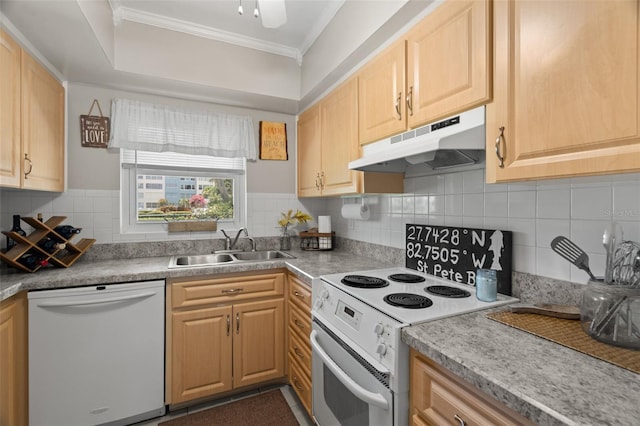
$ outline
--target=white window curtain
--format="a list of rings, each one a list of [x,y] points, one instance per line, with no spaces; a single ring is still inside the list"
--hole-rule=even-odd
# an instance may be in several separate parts
[[[194,155],[203,155],[233,158],[238,157],[253,160],[257,160],[257,151],[255,133],[252,118],[247,116],[241,116],[209,111],[196,111],[183,108],[125,99],[112,99],[111,118],[111,137],[108,148],[123,148],[133,150],[156,152],[175,152]]]

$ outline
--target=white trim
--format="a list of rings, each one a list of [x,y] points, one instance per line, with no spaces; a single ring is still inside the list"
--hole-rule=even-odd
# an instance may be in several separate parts
[[[280,44],[265,41],[191,22],[126,7],[119,6],[119,2],[115,0],[111,0],[110,4],[112,8],[116,6],[113,10],[114,25],[118,25],[123,20],[129,21],[161,28],[232,44],[296,59],[301,57],[300,50]]]

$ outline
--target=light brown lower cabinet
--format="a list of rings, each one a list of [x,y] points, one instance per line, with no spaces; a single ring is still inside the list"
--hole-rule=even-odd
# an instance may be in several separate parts
[[[167,288],[169,304],[167,335],[167,404],[174,405],[203,398],[285,377],[284,272],[268,272],[261,274],[243,274],[172,280]]]
[[[311,347],[310,343],[311,323],[311,289],[293,274],[288,274],[288,343],[289,381],[293,389],[310,416],[312,416],[311,406],[312,402],[311,395]]]
[[[5,300],[0,303],[0,426],[28,425],[28,391],[27,384],[28,380],[27,365],[27,292],[22,292]]]
[[[498,401],[482,393],[416,351],[411,349],[410,421],[412,425],[428,425],[441,426],[445,425],[458,426],[462,425],[471,426],[534,425],[530,421]]]

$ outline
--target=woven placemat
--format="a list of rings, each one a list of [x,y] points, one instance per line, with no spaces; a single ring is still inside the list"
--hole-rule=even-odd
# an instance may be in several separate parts
[[[486,314],[486,317],[504,324],[535,335],[599,359],[640,374],[640,351],[622,348],[606,344],[593,339],[582,329],[580,321],[563,319],[535,314],[523,313],[512,313],[508,311],[499,311]]]

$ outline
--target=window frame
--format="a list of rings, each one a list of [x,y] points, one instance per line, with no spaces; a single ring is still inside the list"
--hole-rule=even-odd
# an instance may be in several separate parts
[[[243,159],[243,170],[229,170],[225,171],[217,169],[192,168],[181,166],[169,166],[133,165],[123,162],[123,154],[121,154],[120,161],[121,180],[120,203],[120,234],[160,234],[169,235],[166,222],[141,222],[137,220],[138,192],[138,175],[202,177],[233,179],[234,219],[218,219],[218,227],[223,224],[225,229],[239,229],[246,226],[246,207],[247,203],[246,188],[247,184],[246,171],[246,159]]]

